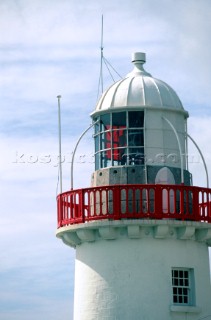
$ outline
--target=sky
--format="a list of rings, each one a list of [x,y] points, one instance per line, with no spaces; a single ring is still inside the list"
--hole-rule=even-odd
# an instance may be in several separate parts
[[[0,320],[50,320],[72,319],[74,278],[74,250],[64,245],[55,235],[57,226],[56,209],[56,199],[58,179],[58,120],[57,95],[61,95],[62,149],[63,159],[63,190],[70,189],[70,176],[71,154],[78,137],[91,123],[90,114],[94,109],[97,101],[100,64],[101,16],[104,15],[104,56],[123,77],[132,70],[131,53],[137,51],[146,52],[147,62],[144,68],[155,77],[168,83],[177,93],[190,116],[188,123],[189,133],[199,145],[211,174],[211,150],[210,146],[211,130],[211,47],[210,37],[211,29],[211,0],[105,0],[0,0],[0,145],[1,149],[0,166],[0,289]],[[74,188],[90,187],[90,177],[94,169],[92,132],[90,132],[81,142],[76,155],[74,170]],[[206,178],[201,159],[197,156],[198,160],[190,164],[190,170],[193,174],[194,185],[206,186]],[[104,66],[103,72],[105,88],[113,82]],[[195,148],[190,144],[190,153],[197,154]]]

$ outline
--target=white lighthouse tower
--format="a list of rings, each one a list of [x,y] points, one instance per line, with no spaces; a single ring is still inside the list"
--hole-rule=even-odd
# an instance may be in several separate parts
[[[187,320],[211,319],[211,292],[208,248],[211,243],[211,189],[207,187],[197,187],[192,185],[192,177],[187,165],[187,122],[188,114],[174,90],[164,82],[154,78],[144,70],[145,54],[138,52],[131,57],[135,68],[124,79],[115,83],[105,91],[92,114],[95,131],[94,135],[95,151],[95,171],[92,176],[91,187],[64,192],[58,196],[58,224],[57,235],[63,242],[76,250],[75,271],[74,320]]]

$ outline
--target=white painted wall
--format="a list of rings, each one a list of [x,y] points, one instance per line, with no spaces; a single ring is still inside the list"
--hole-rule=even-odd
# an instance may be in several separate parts
[[[207,244],[191,240],[166,239],[156,239],[152,237],[135,239],[128,239],[126,235],[114,240],[104,240],[100,239],[93,242],[85,242],[77,246],[76,251],[75,286],[74,320],[177,320],[197,320],[204,316],[211,315],[211,301],[210,278],[208,252]],[[171,270],[172,267],[194,268],[195,280],[196,302],[196,306],[201,308],[202,313],[191,313],[171,312],[170,307],[172,303]]]
[[[167,157],[166,161],[163,165],[168,165],[172,167],[181,167],[180,154],[177,140],[175,135],[170,125],[162,118],[164,117],[170,121],[173,125],[178,135],[181,144],[182,154],[185,154],[185,121],[184,114],[175,111],[159,110],[152,109],[148,108],[150,109],[146,109],[145,116],[145,156],[147,161],[153,165],[162,165],[161,159],[160,155],[165,154]],[[176,162],[174,157],[172,157],[175,153],[177,155]],[[184,169],[186,169],[185,164],[185,156],[184,159]]]

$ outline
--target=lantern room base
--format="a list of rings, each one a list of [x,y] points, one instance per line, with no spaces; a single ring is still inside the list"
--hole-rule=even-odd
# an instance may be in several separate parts
[[[167,239],[190,240],[201,242],[205,242],[209,246],[211,246],[211,224],[205,222],[185,221],[181,221],[170,219],[155,220],[151,219],[125,219],[117,221],[100,220],[62,227],[57,229],[56,236],[64,241],[64,243],[72,247],[75,247],[85,242],[93,242],[101,240],[111,240],[127,238],[132,239],[152,238],[159,239]]]

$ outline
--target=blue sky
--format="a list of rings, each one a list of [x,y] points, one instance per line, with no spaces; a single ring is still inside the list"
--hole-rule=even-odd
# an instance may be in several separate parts
[[[210,19],[211,5],[210,0],[136,0],[130,1],[74,0],[0,0],[0,114],[1,118],[0,141],[1,148],[0,167],[1,184],[0,189],[0,232],[1,236],[0,249],[0,319],[9,320],[47,320],[72,319],[74,272],[74,250],[67,247],[55,237],[56,225],[56,191],[58,171],[57,102],[56,96],[61,93],[62,121],[62,148],[65,159],[63,166],[64,178],[64,190],[68,190],[70,183],[70,156],[79,135],[91,122],[89,115],[94,109],[97,97],[100,62],[100,53],[101,15],[104,14],[104,55],[123,77],[132,70],[131,53],[135,51],[145,51],[148,59],[144,68],[155,77],[163,80],[175,89],[189,115],[189,132],[199,145],[204,155],[211,175],[211,152],[210,148],[211,128],[211,46],[210,41],[211,23]],[[93,146],[91,132],[81,143],[76,158],[74,187],[89,187],[91,173],[93,169],[92,156]],[[201,159],[196,163],[190,164],[195,184],[205,186],[205,176]],[[113,82],[104,69],[105,86]],[[190,145],[190,152],[197,154],[194,147]]]

